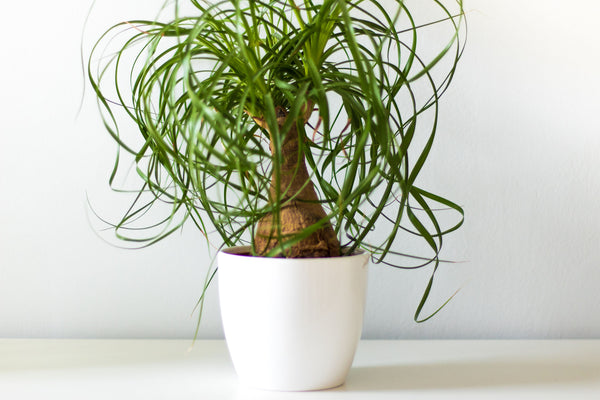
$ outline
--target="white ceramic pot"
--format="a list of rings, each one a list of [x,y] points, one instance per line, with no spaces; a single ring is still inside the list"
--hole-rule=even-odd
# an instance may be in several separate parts
[[[248,256],[249,247],[235,247],[220,252],[218,256],[218,272],[220,304],[225,335],[231,358],[241,383],[254,388],[288,391],[317,390],[338,386],[343,383],[351,366],[356,348],[361,334],[365,300],[369,254],[363,253],[344,257],[300,259],[269,258]]]

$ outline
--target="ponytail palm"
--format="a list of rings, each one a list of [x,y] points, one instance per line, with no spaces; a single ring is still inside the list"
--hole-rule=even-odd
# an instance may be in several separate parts
[[[449,25],[450,32],[438,53],[424,60],[417,52],[418,33],[426,25],[417,25],[403,1],[387,1],[385,7],[376,1],[310,0],[276,0],[207,2],[188,0],[191,11],[180,16],[180,2],[175,2],[175,17],[169,22],[138,20],[114,25],[100,39],[90,55],[89,78],[98,98],[106,128],[119,145],[119,151],[132,154],[142,184],[135,199],[115,229],[120,238],[151,245],[190,221],[205,233],[218,232],[225,246],[249,244],[253,255],[288,257],[323,257],[345,255],[362,248],[372,252],[374,260],[402,268],[416,268],[433,263],[435,275],[444,236],[462,224],[462,209],[452,202],[417,186],[417,177],[427,159],[437,128],[438,99],[451,82],[462,49],[459,37],[463,3],[456,1],[454,12],[436,0],[431,1],[441,12],[436,24]],[[399,238],[406,233],[422,238],[432,251],[429,256],[408,258],[414,262],[406,266]],[[132,224],[147,216],[156,203],[170,204],[170,212],[162,219],[147,222],[148,236],[139,236]],[[440,206],[458,211],[460,222],[443,229],[434,210]],[[123,115],[134,124],[141,140],[125,141]],[[417,320],[433,281],[433,274],[417,311]],[[104,51],[120,39],[118,49],[107,57]],[[117,157],[110,185],[121,166],[121,157]],[[424,133],[417,121],[429,120],[429,128]],[[442,67],[447,69],[439,78],[432,73]],[[380,225],[386,230],[375,233]]]

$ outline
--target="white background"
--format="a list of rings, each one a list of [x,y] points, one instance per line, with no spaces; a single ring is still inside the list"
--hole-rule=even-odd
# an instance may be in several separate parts
[[[442,100],[441,129],[423,177],[427,187],[465,206],[466,225],[445,242],[445,257],[465,262],[442,267],[430,309],[461,288],[445,310],[429,322],[417,325],[411,320],[430,271],[413,273],[372,266],[364,332],[364,338],[559,338],[600,337],[600,257],[597,250],[600,239],[600,46],[596,27],[600,2],[545,0],[515,1],[470,0],[466,4],[470,29],[467,48],[453,85]],[[98,212],[115,216],[128,204],[109,190],[107,182],[116,148],[103,130],[89,86],[85,86],[80,57],[82,40],[86,52],[94,37],[111,23],[132,18],[153,18],[161,0],[98,0],[84,34],[83,27],[90,2],[73,0],[5,3],[0,51],[0,337],[115,337],[192,338],[195,327],[194,305],[199,296],[210,260],[205,241],[191,226],[148,250],[122,250],[100,238],[88,210],[86,195]],[[222,337],[215,284],[210,291],[200,332],[202,338]],[[77,114],[82,95],[84,99],[81,114]]]

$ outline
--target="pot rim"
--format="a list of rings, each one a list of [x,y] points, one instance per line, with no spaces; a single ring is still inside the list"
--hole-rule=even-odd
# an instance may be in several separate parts
[[[344,255],[333,257],[318,257],[296,258],[282,258],[274,257],[252,256],[250,253],[251,245],[247,245],[245,246],[235,246],[223,248],[219,250],[219,253],[229,256],[251,257],[257,259],[282,260],[282,259],[289,260],[314,260],[337,259],[343,258],[358,257],[366,255],[364,254],[371,256],[368,252],[362,249],[357,249],[350,255]]]

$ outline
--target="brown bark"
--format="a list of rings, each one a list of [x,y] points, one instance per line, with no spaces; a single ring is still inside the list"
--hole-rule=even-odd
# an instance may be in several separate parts
[[[278,192],[282,198],[279,220],[271,213],[263,217],[257,224],[254,241],[256,250],[259,255],[263,255],[280,245],[280,240],[284,241],[326,217],[324,209],[318,202],[318,198],[308,173],[304,156],[300,151],[299,138],[295,122],[284,136],[281,150],[283,159],[280,168],[279,191],[277,190],[275,172],[271,176],[270,199],[271,203],[275,200]],[[291,258],[332,257],[340,255],[340,244],[331,225],[328,221],[324,226],[284,251],[280,256]],[[278,116],[277,120],[280,130],[285,122],[287,113],[283,108],[277,108]],[[265,129],[269,130],[263,119],[255,118],[256,122]],[[274,155],[274,147],[271,139],[271,151]],[[305,120],[309,118],[310,112],[306,112]]]

